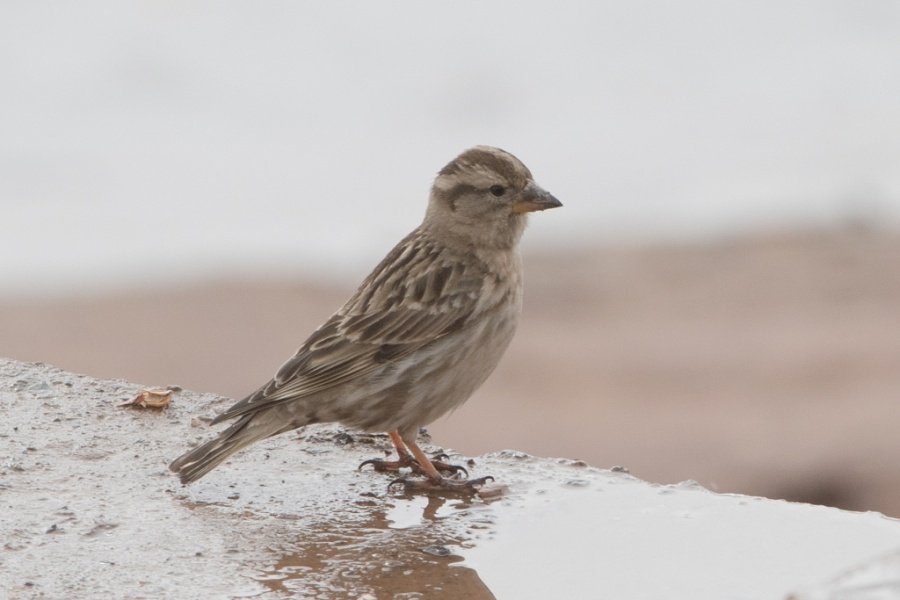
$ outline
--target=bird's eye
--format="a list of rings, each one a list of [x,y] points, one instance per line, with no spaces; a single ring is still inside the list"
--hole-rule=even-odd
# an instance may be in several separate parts
[[[499,197],[503,196],[506,192],[506,188],[501,185],[494,185],[489,188],[490,193],[495,197]]]

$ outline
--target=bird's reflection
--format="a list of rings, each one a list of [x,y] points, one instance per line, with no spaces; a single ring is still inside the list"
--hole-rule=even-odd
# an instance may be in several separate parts
[[[398,594],[408,594],[412,597],[442,598],[493,599],[493,595],[474,570],[461,566],[450,566],[463,560],[461,552],[492,524],[490,516],[469,500],[438,495],[406,495],[383,498],[364,493],[352,504],[339,511],[333,520],[319,521],[307,528],[298,519],[298,535],[281,549],[272,549],[278,557],[275,563],[257,579],[274,591],[319,597],[360,597],[369,594],[375,598],[393,598]]]

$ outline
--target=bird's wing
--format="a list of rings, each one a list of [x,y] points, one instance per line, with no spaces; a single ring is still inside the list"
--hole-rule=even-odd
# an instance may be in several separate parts
[[[398,245],[367,278],[346,305],[313,333],[267,384],[217,417],[215,423],[339,386],[404,357],[439,338],[463,327],[476,311],[485,281],[485,270],[469,261],[465,264],[414,232]]]

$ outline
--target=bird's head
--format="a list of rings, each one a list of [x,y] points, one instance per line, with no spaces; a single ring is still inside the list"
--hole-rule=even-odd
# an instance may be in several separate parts
[[[536,184],[529,169],[513,155],[498,148],[486,146],[476,146],[463,152],[440,171],[433,185],[424,225],[437,234],[445,234],[484,247],[515,248],[527,223],[527,213],[562,206],[556,198]]]

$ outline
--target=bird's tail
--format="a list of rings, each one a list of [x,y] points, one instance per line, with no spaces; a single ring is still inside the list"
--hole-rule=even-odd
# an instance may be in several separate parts
[[[259,423],[251,423],[255,414],[246,415],[223,432],[219,436],[184,454],[175,460],[169,465],[169,469],[179,474],[182,484],[188,484],[202,477],[232,455],[245,447],[274,434],[271,428],[261,427]]]

